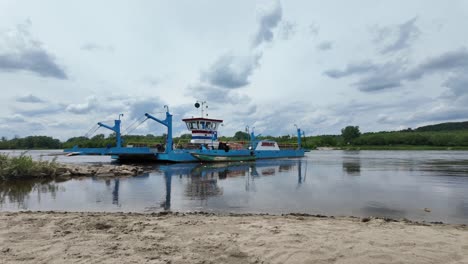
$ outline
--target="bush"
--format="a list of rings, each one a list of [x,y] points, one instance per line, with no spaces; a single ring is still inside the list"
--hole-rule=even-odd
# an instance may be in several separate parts
[[[17,157],[11,157],[4,154],[0,154],[0,180],[10,180],[30,178],[39,178],[55,176],[57,167],[57,164],[55,160],[51,161],[33,161],[32,156],[26,156],[24,153]]]

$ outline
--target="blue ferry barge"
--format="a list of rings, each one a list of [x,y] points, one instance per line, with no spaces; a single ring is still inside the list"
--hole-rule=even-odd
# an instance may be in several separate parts
[[[182,119],[191,133],[191,144],[192,148],[174,148],[172,128],[172,115],[169,111],[169,107],[165,106],[166,110],[165,115],[165,119],[160,119],[148,113],[145,113],[146,120],[152,120],[166,127],[167,129],[167,135],[165,145],[159,148],[143,147],[135,147],[130,145],[124,146],[121,133],[121,119],[114,120],[114,126],[110,126],[99,122],[98,126],[108,129],[114,132],[116,136],[116,145],[112,147],[100,148],[81,148],[75,145],[73,148],[63,150],[70,155],[107,155],[121,162],[132,161],[180,162],[196,162],[231,161],[266,159],[281,158],[303,157],[305,152],[301,145],[301,139],[303,135],[300,128],[297,128],[297,146],[286,148],[280,147],[275,141],[267,140],[258,140],[253,131],[250,134],[250,141],[244,146],[235,143],[223,142],[218,141],[217,134],[218,129],[223,120],[207,118],[203,117],[203,110],[201,117]],[[198,103],[194,105],[198,108],[200,106]]]

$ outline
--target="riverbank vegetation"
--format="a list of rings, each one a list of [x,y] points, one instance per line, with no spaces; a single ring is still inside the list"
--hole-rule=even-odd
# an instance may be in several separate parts
[[[86,165],[80,164],[65,164],[57,163],[54,158],[52,161],[35,160],[30,156],[24,153],[18,156],[12,156],[0,153],[0,182],[5,181],[10,181],[40,179],[66,180],[75,177],[126,177],[137,176],[149,171],[151,167],[131,165],[118,165],[96,164]]]
[[[302,143],[305,148],[313,149],[319,147],[329,147],[343,149],[375,149],[402,150],[407,149],[411,150],[468,149],[468,122],[457,122],[455,123],[444,123],[426,126],[413,129],[410,128],[399,131],[390,131],[361,133],[360,128],[356,126],[348,126],[342,129],[341,134],[337,135],[329,135],[307,136],[303,138]],[[116,139],[114,133],[107,136],[103,134],[99,134],[89,138],[85,137],[74,137],[60,143],[60,140],[45,136],[31,136],[23,138],[14,138],[9,140],[3,136],[0,142],[0,149],[50,149],[71,148],[76,145],[89,148],[96,147],[108,147],[115,146]],[[141,146],[148,146],[152,147],[163,146],[165,141],[165,134],[158,136],[148,134],[146,135],[129,135],[123,136],[124,145]],[[277,141],[280,144],[295,144],[297,141],[297,136],[284,135],[275,137],[271,136],[260,136],[259,139],[269,139]],[[218,139],[222,141],[228,141],[247,142],[249,139],[249,134],[239,131],[232,136],[228,137],[224,136]],[[174,144],[179,147],[190,141],[190,134],[184,134],[179,137],[174,137]]]
[[[37,161],[33,160],[31,156],[28,156],[24,154],[17,156],[12,157],[4,154],[0,154],[0,181],[5,180],[17,180],[33,178],[46,178],[55,177],[57,171],[58,165],[55,160],[49,161]]]

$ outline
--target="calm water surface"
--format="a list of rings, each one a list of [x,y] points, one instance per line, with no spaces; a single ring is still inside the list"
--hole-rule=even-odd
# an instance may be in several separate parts
[[[0,211],[31,210],[106,211],[156,212],[165,210],[182,211],[195,211],[273,213],[303,212],[314,214],[336,215],[375,216],[455,223],[468,223],[468,151],[312,151],[301,159],[286,159],[227,164],[182,164],[154,165],[154,171],[132,178],[110,179],[91,178],[70,180],[63,182],[29,182],[0,184]],[[58,156],[58,161],[73,163],[110,163],[109,157],[70,157]],[[38,159],[53,159],[48,154],[60,153],[55,151],[34,151],[27,153]],[[18,151],[9,155],[22,153]]]

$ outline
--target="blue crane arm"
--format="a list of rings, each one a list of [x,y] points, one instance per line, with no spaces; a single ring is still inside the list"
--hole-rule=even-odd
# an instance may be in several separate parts
[[[161,120],[155,117],[148,113],[145,113],[145,115],[146,117],[155,121],[167,127],[169,126],[168,122],[166,121],[168,121],[167,117],[165,120]]]
[[[116,134],[116,145],[118,148],[122,147],[122,140],[121,136],[120,129],[121,120],[114,120],[114,127],[111,127],[100,122],[98,122],[98,125],[102,127],[106,128],[115,132]]]
[[[102,127],[106,128],[115,132],[116,132],[116,131],[115,127],[111,127],[100,122],[97,123],[97,124]]]
[[[173,149],[173,145],[172,126],[172,115],[168,112],[170,111],[166,111],[166,118],[165,120],[161,120],[155,117],[150,114],[146,113],[145,114],[146,117],[155,121],[167,127],[167,131],[166,146],[165,153],[168,153],[172,151]]]

